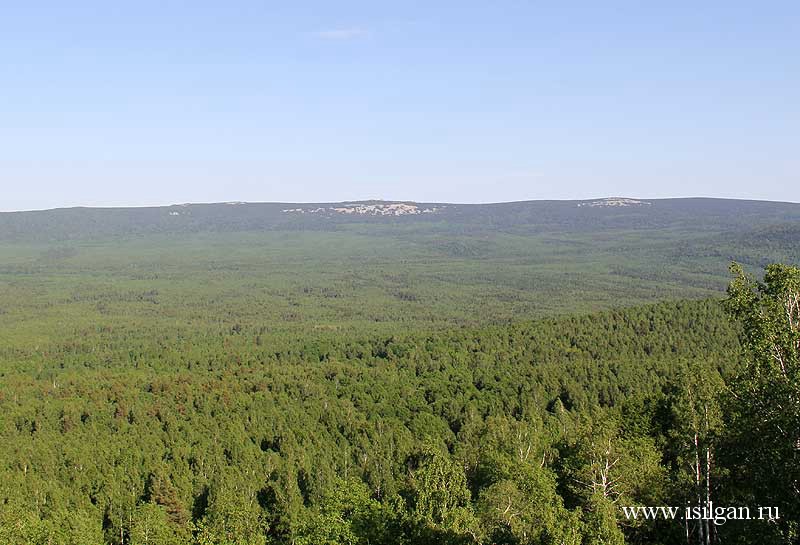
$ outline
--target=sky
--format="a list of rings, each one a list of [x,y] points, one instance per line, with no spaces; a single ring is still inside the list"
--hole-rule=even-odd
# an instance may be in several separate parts
[[[596,198],[605,196],[658,197],[703,196],[800,201],[800,1],[543,2],[523,1],[288,2],[139,0],[135,1],[0,1],[0,211],[73,206],[137,206],[193,202],[248,201],[312,202],[372,199],[461,202]]]

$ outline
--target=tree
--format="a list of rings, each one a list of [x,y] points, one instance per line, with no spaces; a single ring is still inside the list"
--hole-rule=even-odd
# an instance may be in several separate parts
[[[411,475],[411,486],[413,506],[412,517],[422,525],[423,534],[428,534],[423,540],[431,539],[444,543],[449,542],[462,543],[476,541],[478,537],[477,520],[472,510],[470,493],[463,468],[458,465],[447,455],[426,444],[416,461],[416,468]]]
[[[800,518],[800,268],[773,263],[767,267],[762,283],[745,273],[741,266],[734,263],[730,269],[734,277],[728,288],[727,310],[742,323],[742,343],[748,353],[746,366],[733,382],[727,401],[730,467],[738,466],[737,474],[747,477],[734,482],[739,487],[743,499],[762,505],[778,506],[781,516],[780,524],[784,541],[798,540],[798,522]]]
[[[332,489],[321,500],[319,508],[306,515],[294,543],[298,545],[351,545],[375,543],[392,543],[399,542],[398,529],[393,526],[398,515],[393,513],[391,508],[370,497],[369,489],[365,483],[357,480],[337,480]],[[395,506],[401,510],[405,507],[400,504]]]
[[[673,424],[668,443],[673,445],[675,460],[680,468],[676,476],[676,487],[684,492],[681,501],[682,505],[695,504],[698,508],[710,507],[716,499],[716,440],[722,429],[722,416],[718,398],[724,386],[720,375],[709,371],[708,366],[690,363],[686,372],[679,374],[680,389],[671,399]],[[684,527],[687,538],[691,535],[696,536],[696,543],[707,545],[715,541],[716,526],[707,519],[697,521],[685,521]]]
[[[623,542],[623,530],[634,531],[638,522],[621,518],[621,506],[662,505],[663,491],[666,478],[665,471],[661,464],[661,454],[650,436],[625,435],[614,411],[600,411],[591,418],[583,418],[576,429],[576,436],[568,438],[562,449],[562,458],[559,462],[566,483],[564,496],[568,502],[580,506],[583,511],[585,543],[610,544]]]
[[[138,505],[134,512],[131,528],[131,545],[179,545],[186,542],[187,535],[178,536],[173,524],[170,520],[168,510],[163,506],[155,503],[149,502]]]
[[[616,513],[617,507],[607,498],[598,493],[593,493],[585,505],[583,545],[624,545],[625,541],[624,536],[616,521]]]
[[[477,453],[464,452],[467,460],[476,457],[471,486],[479,488],[477,508],[482,527],[491,543],[555,544],[574,545],[581,542],[581,524],[579,512],[566,510],[557,491],[557,479],[549,464],[558,452],[552,446],[554,431],[545,426],[541,419],[520,422],[512,417],[488,417],[477,435]]]
[[[247,476],[238,475],[232,471],[220,477],[211,484],[205,516],[198,524],[198,543],[202,545],[264,545],[266,539],[267,523],[251,484],[246,481]]]

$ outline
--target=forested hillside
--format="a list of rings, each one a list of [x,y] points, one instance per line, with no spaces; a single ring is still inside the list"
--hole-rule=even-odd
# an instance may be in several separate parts
[[[290,333],[302,335],[322,329],[360,333],[473,326],[680,299],[720,297],[728,281],[728,264],[734,259],[754,273],[770,262],[800,262],[800,239],[792,235],[800,218],[800,205],[708,199],[674,199],[627,206],[607,206],[605,201],[528,202],[491,205],[418,205],[435,213],[377,216],[325,211],[319,214],[281,212],[298,208],[317,211],[318,205],[219,204],[142,209],[76,209],[0,214],[0,340],[16,345],[45,343],[51,338],[75,338],[98,327],[124,327],[135,337],[146,326],[182,327],[187,336],[214,323],[220,330],[237,326],[264,329],[263,337]]]
[[[591,473],[603,441],[626,459],[619,465],[620,493],[626,503],[685,502],[684,492],[674,485],[687,473],[679,462],[691,434],[678,423],[686,384],[713,382],[736,369],[740,349],[736,330],[716,302],[666,304],[581,316],[435,334],[352,338],[308,338],[285,344],[260,342],[257,331],[237,330],[203,338],[163,332],[124,350],[126,331],[98,331],[79,340],[39,347],[35,352],[5,351],[2,372],[2,523],[4,543],[46,542],[47,535],[61,543],[264,543],[409,543],[534,542],[601,543],[620,535],[613,512],[590,510],[591,486],[575,476]],[[653,536],[653,528],[622,528],[633,542]],[[676,525],[658,538],[666,544],[683,529]]]
[[[754,228],[796,222],[800,217],[800,205],[792,203],[702,198],[640,200],[621,198],[575,201],[531,201],[489,204],[422,203],[387,201],[359,201],[339,203],[241,203],[185,204],[157,207],[125,208],[75,208],[5,213],[0,213],[0,240],[31,240],[56,241],[103,238],[112,236],[137,234],[298,230],[328,231],[345,229],[353,224],[368,227],[387,224],[397,228],[453,234],[474,234],[501,231],[530,234],[548,232],[593,232],[598,230],[655,229],[680,229],[702,234],[713,232],[747,231]]]
[[[70,240],[134,234],[210,232],[235,232],[259,230],[336,230],[355,224],[379,225],[388,223],[396,227],[430,229],[442,232],[489,232],[500,230],[531,233],[538,232],[590,231],[614,229],[650,229],[683,228],[698,232],[717,231],[740,231],[800,220],[800,205],[793,203],[701,198],[643,200],[612,197],[604,199],[573,201],[530,201],[490,204],[427,203],[388,201],[357,201],[338,203],[247,203],[181,204],[169,206],[132,208],[70,208],[24,212],[0,213],[0,240]]]
[[[766,263],[800,261],[800,205],[695,198],[657,201],[603,200],[469,205],[402,203],[193,205],[146,209],[76,209],[0,215],[0,544],[128,545],[403,544],[552,544],[795,543],[798,538],[799,367],[800,271]],[[779,506],[779,521],[641,521],[623,517],[623,507],[707,505]]]

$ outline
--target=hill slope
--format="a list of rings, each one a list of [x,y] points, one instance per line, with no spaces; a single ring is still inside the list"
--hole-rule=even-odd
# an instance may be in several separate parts
[[[281,230],[336,230],[348,225],[390,225],[399,229],[414,226],[433,230],[480,233],[503,231],[530,233],[539,232],[581,232],[611,229],[677,229],[697,231],[745,230],[772,225],[800,221],[800,204],[703,198],[642,200],[620,198],[582,201],[532,201],[492,204],[459,204],[367,201],[336,203],[232,203],[196,204],[135,208],[71,208],[40,211],[0,213],[0,240],[70,240],[136,234]]]
[[[394,330],[502,323],[528,317],[597,310],[669,299],[717,297],[726,286],[728,262],[736,259],[756,271],[768,261],[800,262],[800,204],[708,199],[647,200],[603,199],[592,201],[538,201],[484,205],[425,203],[218,204],[146,208],[96,209],[86,208],[0,214],[0,336],[42,342],[49,336],[69,335],[98,323],[135,330],[138,323],[181,323],[189,330],[196,321],[214,320],[229,328],[237,325],[266,324],[271,332],[297,332],[317,329]]]

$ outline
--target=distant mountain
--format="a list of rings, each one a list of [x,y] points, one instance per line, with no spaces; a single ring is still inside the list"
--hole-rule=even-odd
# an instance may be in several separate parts
[[[186,204],[158,207],[124,208],[69,208],[40,211],[0,213],[0,240],[74,240],[161,233],[224,232],[278,230],[337,230],[351,224],[402,226],[442,232],[453,231],[462,234],[495,232],[530,233],[668,229],[684,232],[715,234],[753,232],[750,237],[755,240],[792,236],[800,219],[800,204],[778,202],[705,198],[641,199],[612,197],[603,199],[572,201],[530,201],[490,204],[425,203],[406,201],[354,201],[335,203],[246,203]]]

